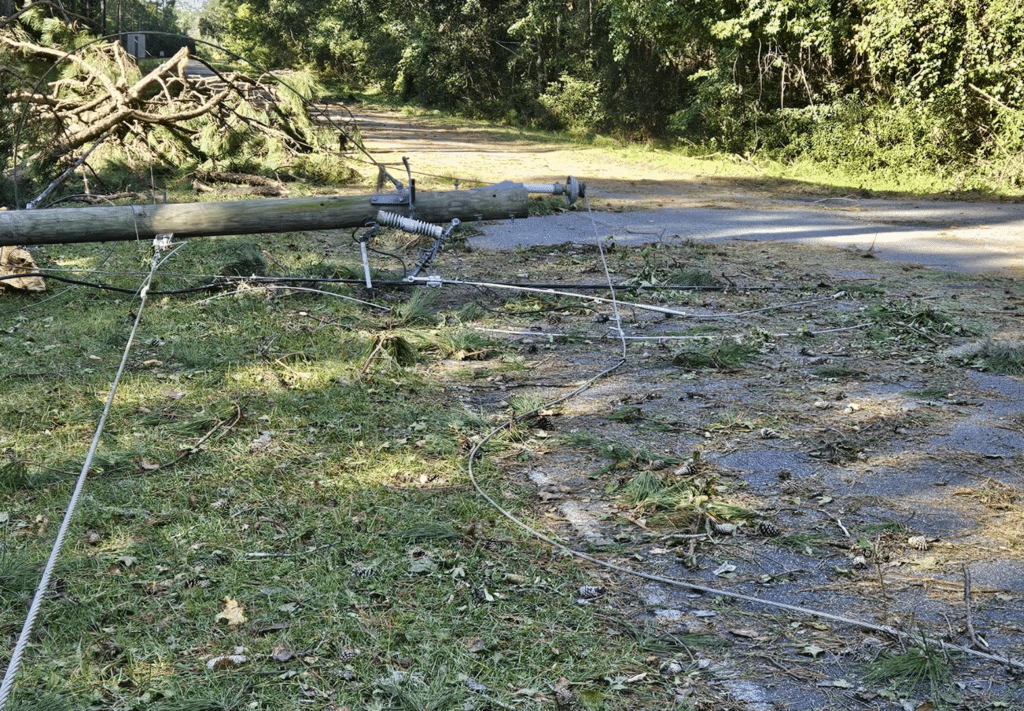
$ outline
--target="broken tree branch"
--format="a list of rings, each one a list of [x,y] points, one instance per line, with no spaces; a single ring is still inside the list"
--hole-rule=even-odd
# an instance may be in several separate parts
[[[52,182],[35,198],[26,204],[26,209],[34,209],[48,197],[53,191],[67,180],[79,166],[83,164],[91,153],[107,139],[109,133],[102,136],[86,151],[77,159],[56,179]]]

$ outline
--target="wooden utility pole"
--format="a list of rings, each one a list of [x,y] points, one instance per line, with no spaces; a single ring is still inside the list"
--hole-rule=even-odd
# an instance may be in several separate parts
[[[0,211],[0,246],[29,246],[49,244],[142,240],[151,240],[158,234],[173,234],[176,239],[199,237],[335,229],[360,227],[375,219],[379,209],[429,223],[446,223],[456,218],[463,221],[523,218],[528,217],[529,195],[524,185],[504,183],[496,186],[466,190],[415,193],[413,215],[409,214],[408,193],[362,196],[341,196],[253,200],[207,203],[163,204]]]

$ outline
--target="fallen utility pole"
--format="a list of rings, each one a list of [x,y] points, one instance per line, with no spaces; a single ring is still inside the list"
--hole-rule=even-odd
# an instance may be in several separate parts
[[[525,185],[506,182],[495,186],[465,190],[431,192],[399,191],[389,194],[251,200],[205,203],[160,204],[0,211],[0,246],[13,246],[114,241],[151,240],[158,234],[173,234],[175,239],[361,227],[375,220],[379,210],[426,222],[448,222],[454,219],[465,221],[523,218],[528,217],[529,195]]]

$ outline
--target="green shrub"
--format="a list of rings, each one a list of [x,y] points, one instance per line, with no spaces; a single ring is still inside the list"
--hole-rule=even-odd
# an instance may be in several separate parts
[[[539,102],[559,126],[575,134],[585,134],[593,131],[605,121],[605,116],[601,98],[601,84],[597,81],[576,78],[563,73],[558,82],[550,84],[547,89],[539,98]]]

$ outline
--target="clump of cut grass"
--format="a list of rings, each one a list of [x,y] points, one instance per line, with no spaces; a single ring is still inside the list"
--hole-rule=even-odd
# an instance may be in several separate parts
[[[412,366],[417,361],[417,350],[407,338],[394,333],[381,333],[374,337],[367,349],[366,360],[362,372],[366,372],[373,361],[382,358],[387,358],[402,367]]]
[[[583,446],[610,460],[610,464],[600,469],[594,476],[599,476],[612,471],[651,471],[682,463],[683,459],[675,455],[653,453],[646,449],[631,447],[619,442],[581,431],[565,434],[564,441],[571,446]]]
[[[953,683],[954,658],[946,651],[936,648],[932,645],[925,643],[919,646],[912,646],[900,654],[892,654],[884,652],[868,664],[864,676],[865,682],[869,684],[885,684],[901,698],[917,693],[925,694],[930,702],[939,708],[951,703],[957,703],[959,696]]]
[[[631,423],[644,421],[646,416],[642,409],[637,406],[624,406],[605,416],[605,418],[616,422]]]
[[[430,325],[436,321],[436,313],[434,308],[438,298],[438,291],[426,288],[413,289],[408,299],[393,309],[394,317],[397,324],[403,326],[417,326]]]
[[[946,358],[967,367],[1000,375],[1019,375],[1024,374],[1024,343],[1013,341],[1000,341],[984,340],[949,349],[943,353]]]
[[[734,339],[724,339],[690,346],[676,353],[672,360],[673,364],[688,370],[718,370],[723,371],[736,370],[750,363],[760,350],[757,346]]]
[[[809,556],[814,556],[817,547],[825,545],[832,541],[832,538],[826,534],[814,532],[799,532],[776,538],[777,543]]]
[[[948,398],[951,392],[955,391],[955,386],[951,385],[947,386],[933,385],[920,390],[904,392],[906,395],[926,400],[942,400]]]
[[[431,334],[428,341],[423,345],[424,349],[430,348],[434,349],[443,357],[461,361],[466,360],[485,360],[490,356],[494,349],[493,341],[480,333],[467,328],[450,328],[441,330],[435,334]]]
[[[699,525],[709,527],[726,522],[744,522],[752,519],[756,514],[746,507],[723,500],[725,488],[719,484],[716,476],[672,479],[653,471],[643,471],[623,486],[620,493],[627,502],[651,516],[650,524],[663,523],[677,527]]]
[[[971,330],[955,322],[947,315],[929,306],[919,307],[913,304],[902,304],[887,303],[871,305],[866,314],[884,336],[915,342],[924,342],[934,345],[939,337],[971,334]]]
[[[816,377],[827,379],[854,378],[863,378],[868,375],[865,371],[841,365],[826,365],[814,369],[812,372]]]
[[[0,466],[0,491],[15,491],[29,487],[32,481],[28,468],[24,462],[18,461],[11,461]]]
[[[469,323],[483,319],[488,314],[485,308],[475,301],[470,301],[463,305],[458,311],[456,315],[459,321],[463,323]]]
[[[622,491],[626,498],[634,503],[653,504],[664,499],[666,494],[671,495],[670,487],[666,486],[664,479],[657,472],[645,471],[639,474],[623,487]]]
[[[513,412],[514,416],[518,417],[523,415],[540,409],[548,402],[544,396],[535,394],[518,394],[509,398],[508,402]]]
[[[567,205],[565,199],[552,196],[533,196],[529,203],[528,212],[530,216],[547,216],[562,213],[568,210],[573,210],[576,208]]]
[[[876,284],[864,283],[842,283],[833,285],[829,287],[830,291],[839,291],[863,297],[877,296],[881,296],[886,293],[884,289]]]
[[[667,278],[667,283],[676,286],[681,286],[698,288],[705,287],[717,287],[721,285],[721,281],[710,272],[706,270],[691,268],[687,268],[670,273]]]

